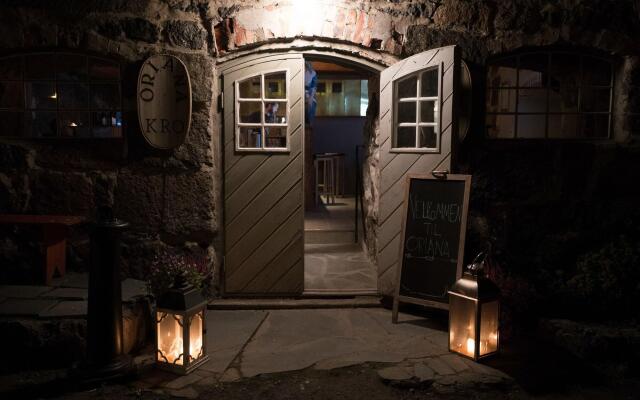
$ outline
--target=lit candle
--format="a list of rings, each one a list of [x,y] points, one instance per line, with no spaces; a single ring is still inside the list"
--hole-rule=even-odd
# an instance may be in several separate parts
[[[471,338],[468,338],[466,343],[467,353],[472,356],[475,354],[475,340]]]

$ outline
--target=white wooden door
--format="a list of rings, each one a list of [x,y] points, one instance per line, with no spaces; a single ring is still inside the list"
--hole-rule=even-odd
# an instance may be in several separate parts
[[[302,150],[304,123],[304,61],[301,54],[280,54],[276,55],[259,55],[226,65],[222,69],[224,109],[224,248],[225,252],[223,272],[224,293],[228,295],[296,295],[302,293],[304,281],[303,261],[304,257],[303,229],[304,221],[303,192],[303,159]]]
[[[382,72],[380,80],[380,195],[377,239],[378,289],[381,294],[392,295],[399,258],[405,176],[410,173],[420,173],[427,174],[435,170],[450,170],[452,149],[455,144],[457,128],[455,119],[454,90],[459,63],[456,46],[447,46],[417,54],[400,61]]]

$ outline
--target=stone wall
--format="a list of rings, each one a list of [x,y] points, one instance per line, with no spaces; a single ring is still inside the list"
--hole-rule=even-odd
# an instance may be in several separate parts
[[[474,81],[474,113],[470,133],[460,149],[458,170],[474,174],[468,254],[490,240],[510,268],[535,269],[535,263],[515,262],[539,255],[544,247],[532,246],[527,230],[537,233],[536,240],[551,232],[566,236],[572,225],[586,219],[567,210],[584,209],[583,201],[605,210],[604,198],[636,200],[640,197],[632,182],[638,179],[637,139],[640,132],[640,59],[638,8],[633,0],[497,0],[335,1],[153,0],[67,0],[55,2],[7,0],[0,7],[0,48],[4,53],[41,48],[61,48],[95,52],[121,60],[125,71],[123,84],[128,123],[125,141],[47,142],[4,140],[0,143],[0,212],[53,212],[90,215],[97,205],[113,205],[118,216],[132,223],[124,253],[128,275],[143,276],[149,257],[168,246],[206,253],[219,264],[221,255],[221,178],[220,121],[216,101],[215,62],[243,52],[264,51],[263,43],[285,48],[296,39],[306,39],[301,48],[313,48],[319,44],[384,62],[439,46],[457,44],[471,68]],[[491,141],[484,138],[484,66],[490,57],[527,47],[562,46],[599,51],[616,59],[614,142],[598,143]],[[175,54],[185,62],[192,77],[194,116],[186,144],[172,153],[152,151],[140,137],[135,110],[135,84],[138,67],[148,55],[160,52]],[[365,177],[369,239],[375,231],[377,181],[377,146],[375,133],[368,137],[370,159]],[[86,243],[80,239],[73,242],[79,264],[86,253]],[[7,254],[20,254],[15,241],[4,241]],[[368,122],[369,131],[376,132],[377,122],[374,116]]]

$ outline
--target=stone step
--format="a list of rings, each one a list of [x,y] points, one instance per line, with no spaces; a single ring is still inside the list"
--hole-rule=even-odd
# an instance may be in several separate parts
[[[354,243],[354,230],[352,229],[350,230],[305,230],[305,244],[329,244],[350,243]],[[363,235],[359,235],[360,241]]]
[[[298,298],[234,298],[216,299],[209,302],[208,309],[213,310],[249,310],[272,309],[318,309],[341,308],[367,308],[382,307],[379,296],[350,296],[346,297],[328,296],[306,296]]]

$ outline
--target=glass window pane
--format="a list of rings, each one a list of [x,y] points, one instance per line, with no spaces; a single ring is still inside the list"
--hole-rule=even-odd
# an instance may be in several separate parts
[[[265,147],[272,148],[286,148],[286,127],[266,127],[265,130],[266,136],[266,140]]]
[[[551,87],[549,94],[549,112],[578,112],[578,89],[571,87]]]
[[[262,102],[239,102],[239,121],[242,123],[258,123],[262,122],[261,114],[262,112]]]
[[[417,93],[417,80],[416,76],[412,76],[403,80],[402,80],[397,83],[398,87],[397,96],[399,98],[416,97]]]
[[[107,110],[120,108],[120,89],[118,84],[94,84],[90,86],[91,98],[91,107],[95,109],[103,109]]]
[[[194,361],[200,358],[204,355],[204,346],[203,348],[204,340],[203,334],[204,328],[204,323],[203,312],[200,312],[191,317],[189,328],[189,356],[191,361]]]
[[[61,137],[90,137],[89,113],[85,112],[60,112],[58,120],[59,126],[59,132]]]
[[[184,349],[183,342],[183,317],[175,314],[157,312],[157,322],[158,358],[159,361],[173,364],[182,365]]]
[[[515,112],[516,98],[516,89],[488,89],[487,92],[487,112]]]
[[[493,301],[483,304],[482,304],[480,312],[480,337],[479,356],[495,352],[498,350],[498,332],[499,310],[498,301]]]
[[[0,58],[0,79],[15,80],[22,79],[23,76],[22,71],[22,56],[12,56],[10,57]]]
[[[609,123],[609,114],[582,114],[580,117],[580,125],[577,133],[579,137],[588,138],[604,138],[608,137]]]
[[[546,115],[542,115],[518,115],[517,126],[517,138],[545,138],[546,122]]]
[[[265,123],[277,123],[282,124],[286,123],[286,102],[270,102],[265,104]]]
[[[551,114],[548,118],[548,138],[574,138],[577,136],[578,120],[578,114],[567,114],[555,115]]]
[[[514,57],[498,60],[488,67],[488,78],[487,83],[488,87],[515,87],[517,82],[517,59]]]
[[[57,95],[54,83],[45,83],[25,82],[26,107],[30,109],[55,109],[57,106]]]
[[[57,113],[49,111],[33,111],[25,113],[25,136],[36,137],[55,137],[57,133]]]
[[[583,64],[582,85],[588,85],[611,86],[611,78],[612,72],[610,63],[601,59],[593,57],[583,56]]]
[[[54,67],[52,61],[52,54],[34,54],[25,56],[25,79],[45,79],[54,80]]]
[[[563,53],[551,53],[550,78],[550,85],[557,87],[576,87],[579,85],[580,57],[579,55]]]
[[[519,87],[542,87],[546,86],[547,76],[548,58],[548,54],[531,54],[527,55],[520,56],[518,84]]]
[[[416,102],[412,101],[408,102],[399,102],[398,105],[398,120],[397,118],[398,123],[416,123]]]
[[[584,86],[581,90],[581,98],[580,107],[581,111],[590,112],[609,112],[610,106],[610,88],[584,88]]]
[[[264,77],[265,81],[265,98],[271,98],[282,99],[286,98],[286,72],[276,72],[278,73],[267,74],[266,73]]]
[[[0,108],[24,108],[24,93],[23,91],[24,87],[22,81],[6,81],[4,82],[0,81]]]
[[[111,112],[94,112],[92,115],[92,137],[122,137],[122,111]]]
[[[261,129],[258,125],[254,127],[238,127],[239,137],[239,148],[261,148]]]
[[[518,99],[517,112],[523,113],[546,112],[547,96],[547,89],[519,89],[518,94]]]
[[[488,114],[486,122],[487,126],[487,133],[489,137],[494,138],[515,138],[515,115]]]
[[[436,97],[438,94],[438,69],[431,69],[433,70],[426,71],[421,74],[421,97]]]
[[[87,77],[87,56],[64,54],[58,54],[56,57],[56,79],[64,81],[86,81]]]
[[[261,76],[255,76],[242,81],[239,84],[239,90],[240,98],[261,98]]]
[[[0,111],[0,136],[11,137],[18,137],[23,136],[23,119],[24,117],[22,112]]]
[[[411,148],[416,148],[416,127],[397,127],[396,143],[395,147],[402,148],[408,147]]]
[[[453,295],[450,295],[449,302],[450,303],[449,312],[450,317],[449,342],[450,349],[454,351],[465,355],[469,357],[474,357],[475,351],[476,316],[475,301]]]
[[[420,122],[427,123],[431,123],[435,122],[437,112],[436,111],[436,101],[422,101],[420,104]]]
[[[91,80],[120,80],[120,69],[118,64],[111,61],[98,58],[90,57],[89,60],[89,76]]]
[[[420,126],[419,129],[419,133],[420,147],[425,148],[436,148],[437,144],[437,138],[435,130],[435,127],[429,126]]]
[[[87,85],[81,84],[58,84],[58,97],[59,107],[62,109],[86,109],[88,106],[88,89]]]

